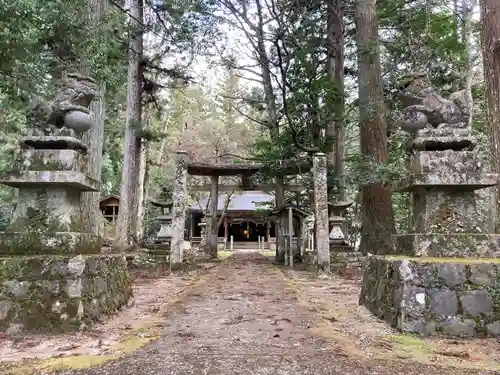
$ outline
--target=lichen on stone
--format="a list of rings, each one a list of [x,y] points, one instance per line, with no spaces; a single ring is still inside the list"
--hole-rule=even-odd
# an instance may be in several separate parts
[[[329,232],[328,221],[327,169],[327,160],[326,155],[321,153],[314,156],[313,161],[314,192],[315,210],[316,237],[317,259],[317,264],[320,271],[330,272],[330,267]]]
[[[497,261],[479,263],[472,260],[468,264],[464,258],[462,262],[455,262],[451,259],[436,261],[431,258],[414,258],[373,256],[368,259],[364,272],[360,303],[365,306],[375,315],[387,321],[392,325],[402,331],[424,335],[433,335],[437,334],[468,337],[479,336],[500,336],[500,331],[495,330],[500,320],[500,266]]]
[[[171,255],[170,259],[171,263],[176,264],[182,263],[183,256],[182,253],[182,241],[184,240],[185,216],[186,215],[185,210],[187,190],[187,153],[180,151],[177,154],[177,159],[176,172],[174,181],[173,200],[172,226],[171,249]]]
[[[76,257],[59,256],[17,257],[1,259],[0,267],[0,331],[7,329],[16,323],[21,330],[32,331],[58,331],[77,330],[92,323],[92,321],[113,313],[127,304],[132,297],[131,281],[124,256],[103,255],[81,256]]]

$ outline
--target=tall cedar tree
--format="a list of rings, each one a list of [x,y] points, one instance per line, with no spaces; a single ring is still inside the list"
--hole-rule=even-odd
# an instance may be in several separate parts
[[[138,131],[141,127],[142,115],[142,106],[141,99],[142,87],[141,60],[143,56],[143,34],[141,29],[143,20],[143,0],[129,0],[128,4],[130,11],[131,37],[129,43],[129,62],[127,84],[127,106],[122,177],[119,212],[117,223],[117,245],[124,248],[130,245],[135,245],[137,224],[137,208],[140,203],[141,188],[140,181],[140,161],[138,157],[140,156],[141,140],[137,135]]]
[[[487,103],[487,120],[493,169],[495,173],[500,173],[500,3],[496,0],[482,0],[481,5],[481,22],[482,28],[481,32],[485,82],[485,95]],[[500,195],[497,187],[496,202],[496,207],[497,216],[500,211]],[[500,221],[497,217],[496,222],[496,231],[500,231]]]
[[[89,132],[84,135],[84,141],[88,146],[88,161],[86,164],[87,174],[96,180],[101,181],[101,173],[103,162],[104,128],[105,112],[106,108],[105,101],[105,84],[101,82],[98,94],[90,106],[94,116],[94,125]],[[83,222],[87,231],[96,235],[101,234],[101,214],[99,208],[100,192],[86,192],[82,194],[81,202]],[[95,23],[99,23],[109,8],[108,0],[89,0],[89,7],[90,17],[93,18]],[[82,73],[92,75],[85,56],[82,59]]]
[[[378,164],[386,162],[388,158],[385,108],[381,83],[380,50],[378,32],[378,20],[376,8],[376,0],[356,0],[356,39],[358,59],[358,70],[360,133],[361,153],[371,165],[371,169]],[[391,236],[395,231],[395,225],[393,213],[391,187],[378,182],[365,184],[361,187],[363,223],[360,249],[363,253],[386,254],[391,253]]]

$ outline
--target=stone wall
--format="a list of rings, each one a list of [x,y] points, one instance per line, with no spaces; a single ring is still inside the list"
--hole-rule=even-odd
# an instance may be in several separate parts
[[[356,272],[360,272],[362,270],[365,258],[360,252],[350,251],[334,251],[337,249],[331,249],[330,254],[331,270],[337,272],[347,270],[359,270]],[[307,269],[312,270],[316,269],[317,259],[317,251],[308,251],[303,253],[302,261],[306,266]]]
[[[365,257],[359,252],[351,251],[335,251],[335,249],[330,251],[330,256],[331,266],[332,270],[341,271],[348,269],[357,270],[361,270],[362,268]]]
[[[500,336],[500,262],[494,259],[405,258],[372,256],[367,261],[364,271],[363,283],[359,302],[368,308],[372,313],[388,322],[393,326],[403,331],[428,335],[442,334],[448,336],[472,337],[477,336]]]
[[[82,328],[102,316],[109,315],[130,302],[132,297],[131,279],[127,269],[127,263],[124,256],[102,255],[85,256],[79,255],[74,257],[68,256],[45,256],[0,258],[0,331],[11,333],[22,331],[67,331]]]

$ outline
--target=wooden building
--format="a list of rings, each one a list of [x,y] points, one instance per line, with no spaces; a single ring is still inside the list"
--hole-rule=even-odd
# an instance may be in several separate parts
[[[118,213],[120,201],[120,197],[115,195],[111,195],[106,197],[105,197],[100,200],[99,207],[104,217],[109,223],[116,224]]]
[[[258,191],[239,191],[232,194],[221,225],[218,230],[218,242],[227,244],[232,240],[234,244],[234,248],[242,248],[246,247],[257,248],[258,243],[263,241],[262,247],[266,248],[270,248],[271,244],[275,242],[275,223],[273,219],[270,215],[273,205],[274,195],[266,192]],[[201,235],[200,223],[209,198],[207,197],[199,202],[191,205],[188,210],[188,217],[186,221],[186,227],[189,239],[195,242]],[[217,210],[217,217],[220,218],[225,207],[228,193],[224,192],[219,195]]]

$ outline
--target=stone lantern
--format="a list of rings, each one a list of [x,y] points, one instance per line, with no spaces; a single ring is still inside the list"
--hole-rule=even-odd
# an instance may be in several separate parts
[[[330,247],[344,247],[348,245],[344,231],[344,220],[345,210],[351,206],[355,202],[351,201],[341,201],[337,202],[328,204],[329,208],[329,224],[330,228],[329,239]]]
[[[170,242],[172,235],[172,209],[173,203],[163,204],[162,210],[162,214],[157,217],[157,221],[160,226],[156,236],[156,242]]]
[[[170,244],[172,235],[172,211],[173,203],[171,197],[171,195],[166,188],[162,188],[162,191],[159,196],[157,200],[151,202],[151,204],[155,206],[160,208],[161,214],[156,217],[157,224],[159,225],[159,229],[155,237],[154,243],[166,243]]]
[[[199,224],[198,225],[200,228],[200,237],[202,238],[202,242],[205,238],[206,226],[206,218],[207,217],[203,216]]]

